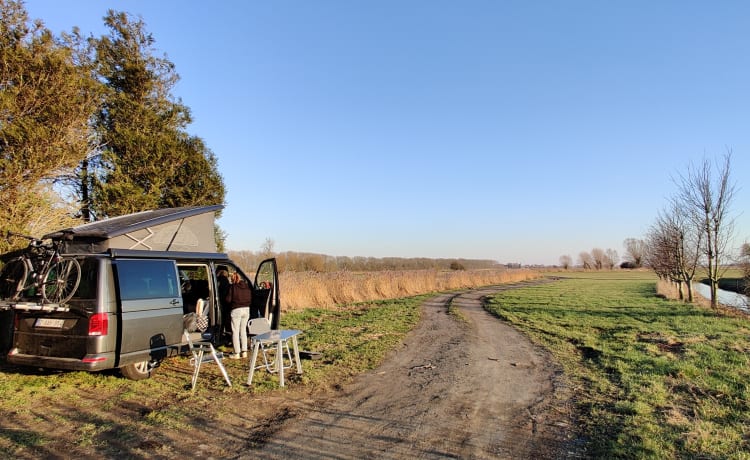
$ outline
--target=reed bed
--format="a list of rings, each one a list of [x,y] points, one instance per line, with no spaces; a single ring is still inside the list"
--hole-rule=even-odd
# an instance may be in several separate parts
[[[460,270],[456,271],[434,270],[420,270],[357,272],[342,271],[334,272],[281,272],[280,277],[281,295],[283,310],[287,311],[302,310],[308,308],[331,308],[352,303],[407,297],[434,292],[438,292],[508,283],[538,278],[542,276],[539,272],[529,270],[487,269],[485,270]]]

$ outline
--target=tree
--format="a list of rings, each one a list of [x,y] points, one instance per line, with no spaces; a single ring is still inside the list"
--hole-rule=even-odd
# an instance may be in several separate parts
[[[561,267],[566,270],[570,268],[572,265],[572,257],[569,255],[564,255],[560,256],[559,261]]]
[[[640,268],[643,264],[644,257],[646,249],[646,243],[643,239],[630,238],[624,239],[623,245],[625,249],[625,257],[626,261],[630,262],[634,268]]]
[[[611,270],[618,265],[619,260],[619,256],[616,250],[609,248],[605,251],[604,260],[605,267]]]
[[[158,58],[153,55],[154,38],[147,31],[142,20],[134,20],[125,13],[118,13],[110,10],[105,18],[105,24],[110,30],[110,34],[95,41],[97,70],[107,89],[105,97],[96,117],[96,126],[101,149],[94,168],[81,183],[93,183],[91,207],[100,218],[159,208],[224,203],[225,192],[222,178],[218,172],[216,159],[201,139],[189,136],[184,130],[191,121],[189,109],[170,94],[178,78],[174,66],[166,57]]]
[[[709,282],[711,297],[711,307],[718,308],[718,297],[717,293],[719,280],[726,269],[723,262],[728,256],[727,251],[733,232],[733,220],[730,214],[730,208],[735,191],[734,185],[730,182],[731,162],[731,150],[723,158],[723,163],[716,165],[718,175],[714,177],[714,171],[711,162],[705,158],[699,166],[689,166],[687,174],[680,177],[679,186],[678,202],[685,207],[685,211],[694,224],[703,234],[703,253],[706,271]]]
[[[662,279],[667,279],[677,284],[680,299],[692,302],[694,297],[692,285],[702,250],[702,233],[699,228],[694,225],[685,211],[677,202],[673,201],[671,208],[661,212],[648,234],[648,243],[647,260],[649,264]],[[688,288],[686,297],[684,288]]]
[[[592,255],[587,252],[584,251],[579,254],[579,262],[581,266],[585,269],[591,269],[595,267],[595,263],[593,258]]]
[[[590,254],[593,262],[593,265],[596,270],[600,270],[604,267],[606,262],[605,251],[600,248],[593,248]]]
[[[265,257],[272,257],[274,253],[275,242],[272,238],[268,237],[267,237],[264,241],[261,247],[261,254]]]
[[[750,243],[743,243],[741,250],[741,264],[743,272],[744,290],[744,295],[750,295]]]
[[[54,220],[65,218],[66,211],[54,205],[57,199],[49,194],[51,182],[56,178],[73,170],[86,155],[89,133],[88,121],[98,102],[97,83],[86,68],[77,64],[73,50],[53,37],[40,20],[31,23],[21,1],[0,0],[0,95],[0,201],[5,212],[0,213],[0,230],[10,230],[25,233],[38,230],[39,217],[50,212],[58,212]]]

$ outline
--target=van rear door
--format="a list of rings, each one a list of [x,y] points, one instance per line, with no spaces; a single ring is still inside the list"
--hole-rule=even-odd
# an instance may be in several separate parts
[[[136,362],[160,360],[167,356],[169,347],[180,343],[183,329],[183,309],[177,267],[175,261],[158,259],[118,259],[113,264],[116,275],[120,308],[118,310],[120,328],[118,329],[119,366]]]

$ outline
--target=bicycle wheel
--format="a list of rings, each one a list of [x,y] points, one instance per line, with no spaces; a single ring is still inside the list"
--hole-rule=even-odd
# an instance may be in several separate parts
[[[26,262],[21,256],[10,261],[4,265],[0,274],[0,298],[15,300],[19,299],[24,288],[28,273],[28,268]]]
[[[43,280],[42,293],[43,297],[47,302],[59,304],[67,302],[74,294],[79,285],[81,277],[81,268],[79,262],[73,258],[61,258],[50,264]]]

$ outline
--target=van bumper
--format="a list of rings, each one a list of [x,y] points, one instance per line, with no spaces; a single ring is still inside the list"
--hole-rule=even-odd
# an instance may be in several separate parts
[[[41,356],[18,353],[18,349],[14,348],[7,354],[7,361],[13,364],[46,368],[67,370],[96,371],[110,369],[114,368],[114,358],[110,354],[88,355],[81,359]]]

